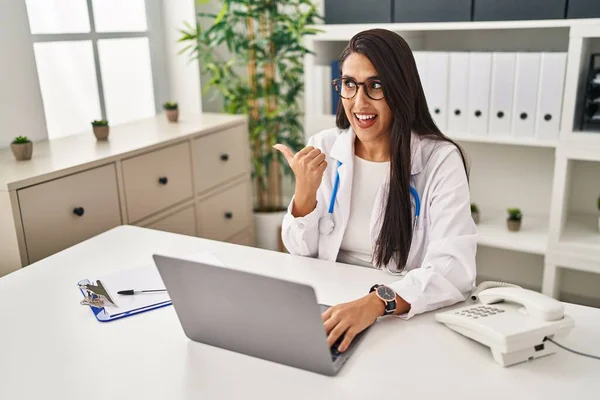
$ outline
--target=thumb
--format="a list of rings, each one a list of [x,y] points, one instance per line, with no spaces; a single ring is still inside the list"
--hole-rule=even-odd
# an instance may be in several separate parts
[[[294,157],[294,154],[292,150],[288,147],[282,144],[276,144],[272,147],[281,152],[286,159],[289,164]]]

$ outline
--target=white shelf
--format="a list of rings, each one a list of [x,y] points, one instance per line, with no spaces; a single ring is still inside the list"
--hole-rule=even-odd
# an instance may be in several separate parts
[[[468,142],[510,145],[549,148],[556,148],[558,141],[544,141],[528,138],[517,138],[509,135],[503,136],[499,135],[493,136],[482,136],[470,135],[466,133],[444,133],[454,140]],[[314,117],[307,121],[307,128],[311,131],[308,133],[313,134],[322,130],[329,129],[335,127],[335,115],[322,114]]]
[[[569,159],[573,159],[595,161],[600,161],[600,132],[586,132],[576,131],[561,135],[560,148],[560,154]]]
[[[533,147],[556,148],[559,141],[550,141],[548,140],[544,141],[533,138],[519,138],[508,135],[503,136],[499,135],[491,136],[479,136],[462,133],[453,133],[451,132],[446,135],[455,140],[460,141],[479,143],[500,144],[506,145],[525,146]]]
[[[559,241],[561,247],[567,246],[572,247],[575,252],[590,254],[596,254],[599,265],[600,263],[600,233],[598,225],[598,214],[576,214],[567,216],[567,222]]]
[[[400,32],[454,31],[469,30],[504,30],[527,29],[538,29],[569,28],[573,26],[580,27],[581,34],[590,30],[594,30],[594,25],[600,24],[600,19],[562,19],[558,20],[541,20],[519,21],[479,21],[457,22],[425,23],[391,23],[363,24],[317,25],[314,27],[322,31],[311,39],[315,41],[339,41],[348,40],[357,33],[375,27]]]
[[[523,217],[521,230],[517,232],[512,232],[508,230],[506,222],[506,214],[497,214],[487,218],[482,215],[481,220],[477,227],[479,239],[477,244],[485,246],[499,248],[514,251],[542,255],[546,253],[548,242],[548,215],[524,215]]]

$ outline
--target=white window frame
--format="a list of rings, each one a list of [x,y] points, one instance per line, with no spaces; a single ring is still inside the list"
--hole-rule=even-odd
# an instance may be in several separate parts
[[[105,96],[98,49],[98,41],[105,39],[140,38],[148,38],[152,72],[155,108],[156,113],[161,112],[163,102],[167,100],[169,91],[165,60],[164,28],[161,15],[162,9],[160,0],[145,0],[147,31],[131,32],[96,32],[92,0],[85,0],[87,4],[90,33],[66,33],[32,34],[32,43],[81,41],[91,41],[92,44],[99,100],[102,119],[107,119]]]

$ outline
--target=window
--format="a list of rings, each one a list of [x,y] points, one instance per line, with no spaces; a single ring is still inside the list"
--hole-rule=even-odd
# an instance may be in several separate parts
[[[28,14],[47,124],[49,139],[82,132],[91,129],[91,121],[97,119],[108,119],[111,126],[155,115],[165,97],[166,76],[163,57],[163,48],[160,15],[161,2],[153,0],[26,0]]]

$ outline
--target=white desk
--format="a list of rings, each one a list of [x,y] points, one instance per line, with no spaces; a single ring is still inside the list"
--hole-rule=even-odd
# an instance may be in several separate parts
[[[377,322],[337,377],[328,377],[192,342],[185,337],[172,306],[104,324],[97,321],[88,307],[79,305],[82,296],[76,285],[79,280],[126,268],[152,263],[152,252],[179,256],[209,250],[225,263],[239,268],[312,284],[315,288],[320,302],[331,304],[354,299],[366,293],[372,284],[389,282],[395,278],[380,271],[311,259],[129,226],[121,226],[0,279],[0,400],[47,398],[66,400],[119,399],[342,399],[398,398],[407,399],[600,399],[600,362],[560,350],[554,355],[505,369],[493,362],[489,349],[454,332],[434,321],[432,312],[407,321],[391,317]],[[566,311],[576,320],[576,327],[562,343],[600,354],[600,310],[567,304]]]

